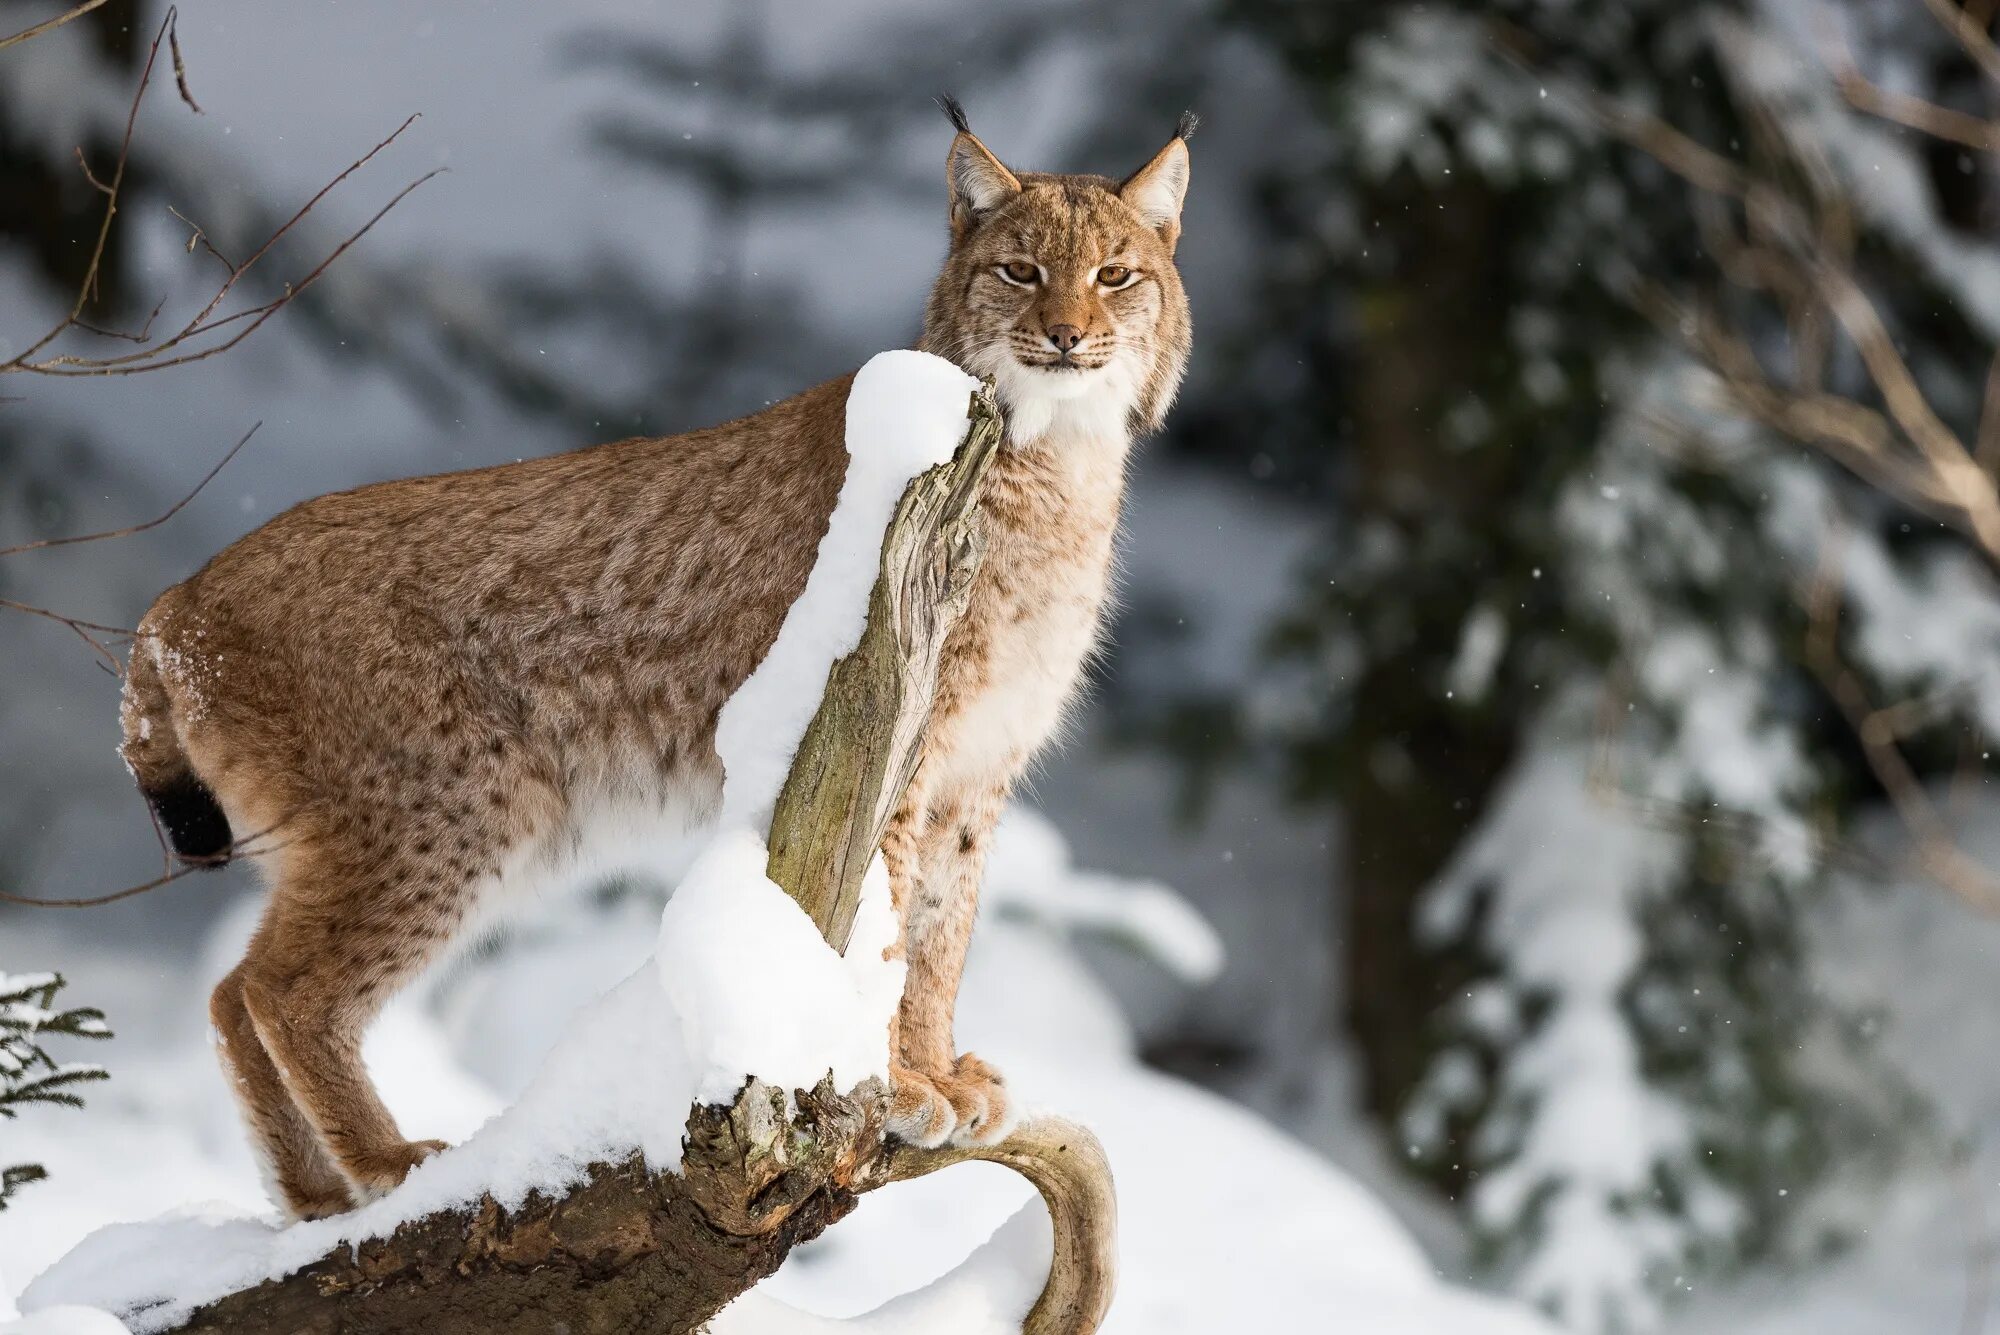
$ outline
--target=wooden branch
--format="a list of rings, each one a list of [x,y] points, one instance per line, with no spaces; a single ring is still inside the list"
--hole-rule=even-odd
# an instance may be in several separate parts
[[[1962,848],[1899,746],[1900,739],[1909,729],[1904,716],[1922,711],[1904,703],[1877,708],[1861,679],[1840,654],[1839,642],[1844,534],[1837,528],[1826,546],[1820,569],[1800,597],[1809,619],[1804,660],[1839,709],[1862,748],[1865,759],[1913,841],[1914,860],[1921,871],[1975,909],[1988,914],[2000,911],[2000,880]]]
[[[334,1249],[324,1258],[281,1280],[254,1286],[202,1308],[177,1329],[190,1335],[360,1335],[382,1332],[441,1335],[569,1331],[577,1335],[691,1335],[736,1296],[776,1270],[790,1249],[853,1209],[852,1195],[824,1191],[770,1232],[738,1236],[712,1226],[688,1200],[674,1175],[651,1172],[636,1154],[617,1165],[593,1165],[583,1183],[558,1200],[533,1195],[516,1210],[503,1210],[491,1200],[406,1224],[386,1238]]]
[[[558,1200],[536,1195],[510,1211],[489,1198],[407,1223],[385,1238],[335,1250],[305,1269],[209,1304],[178,1328],[186,1332],[471,1335],[699,1331],[728,1303],[775,1270],[790,1250],[850,1212],[860,1194],[971,1160],[1002,1163],[1029,1178],[1050,1208],[1055,1247],[1050,1275],[1023,1328],[1027,1335],[1090,1335],[1108,1310],[1115,1277],[1115,1199],[1103,1149],[1087,1130],[1058,1118],[1034,1118],[997,1146],[919,1150],[885,1140],[888,1091],[878,1080],[841,1092],[827,1078],[815,1090],[787,1092],[752,1079],[730,1104],[695,1107],[687,1118],[680,1172],[652,1171],[637,1157],[589,1166],[581,1183]],[[988,388],[972,396],[968,435],[953,459],[918,478],[907,488],[884,539],[880,569],[860,644],[830,670],[825,695],[796,755],[774,813],[769,871],[837,947],[850,933],[863,873],[914,770],[933,701],[940,653],[983,552],[976,507],[981,483],[1001,437],[1002,421]]]
[[[1843,95],[1856,108],[1890,122],[1980,152],[2000,151],[2000,126],[1986,118],[1948,108],[1919,97],[1883,89],[1850,65],[1835,70],[1836,83]]]
[[[1936,21],[1956,38],[1966,54],[1988,80],[2000,83],[2000,49],[1986,30],[1991,15],[1975,14],[1950,0],[1923,0]]]
[[[1804,355],[1816,361],[1826,354],[1818,345],[1829,325],[1844,334],[1882,405],[1880,410],[1848,396],[1781,386],[1765,373],[1748,340],[1702,312],[1691,317],[1650,285],[1639,284],[1640,302],[1668,315],[1745,415],[1823,452],[1868,482],[1958,527],[2000,568],[2000,491],[1988,466],[1936,413],[1851,264],[1853,214],[1818,145],[1791,134],[1754,88],[1737,79],[1737,94],[1768,152],[1811,184],[1810,199],[1802,200],[1699,144],[1649,113],[1594,94],[1583,99],[1607,130],[1649,155],[1711,200],[1729,200],[1741,209],[1749,237],[1739,237],[1717,223],[1712,205],[1697,205],[1703,236],[1725,277],[1745,289],[1776,297],[1792,328],[1812,331]]]
[[[1108,1162],[1096,1137],[1085,1128],[1064,1119],[1043,1116],[1022,1124],[998,1145],[925,1149],[894,1145],[872,1165],[868,1187],[920,1177],[957,1163],[979,1161],[1003,1164],[1027,1177],[1040,1193],[1051,1216],[1055,1239],[1050,1278],[1023,1325],[1024,1335],[1069,1335],[1096,1330],[1109,1310],[1116,1271],[1116,1203]]]
[[[836,950],[845,951],[859,902],[862,879],[896,805],[914,774],[922,736],[928,724],[945,634],[962,610],[984,547],[973,512],[981,481],[1001,436],[1000,414],[988,390],[972,398],[970,432],[957,458],[920,476],[905,492],[889,529],[861,643],[831,670],[824,698],[802,740],[775,806],[769,840],[769,876],[798,901]]]

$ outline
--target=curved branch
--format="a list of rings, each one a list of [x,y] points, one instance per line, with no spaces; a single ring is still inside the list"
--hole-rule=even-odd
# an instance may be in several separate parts
[[[860,644],[830,670],[822,702],[801,741],[771,817],[768,875],[794,897],[833,948],[844,953],[859,903],[862,878],[916,769],[921,739],[928,724],[945,635],[964,607],[983,549],[975,508],[984,477],[1001,437],[1000,415],[989,384],[971,397],[967,438],[952,459],[922,474],[908,486],[888,527]]]
[[[1111,1171],[1101,1143],[1086,1127],[1058,1116],[1041,1116],[1024,1123],[997,1145],[924,1149],[892,1144],[875,1162],[863,1190],[917,1178],[960,1163],[977,1161],[1001,1164],[1023,1175],[1036,1187],[1049,1211],[1055,1237],[1050,1273],[1043,1290],[1023,1325],[1024,1335],[1088,1335],[1099,1328],[1113,1297],[1116,1269],[1116,1199]]]

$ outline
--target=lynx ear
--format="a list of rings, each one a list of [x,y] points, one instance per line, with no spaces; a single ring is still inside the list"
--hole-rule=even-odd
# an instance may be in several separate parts
[[[970,131],[963,109],[953,97],[939,98],[939,103],[958,131],[952,143],[948,158],[947,174],[951,203],[950,219],[954,237],[962,237],[985,216],[1001,206],[1021,190],[1021,183]]]
[[[1148,225],[1156,229],[1171,251],[1176,246],[1180,230],[1180,218],[1190,174],[1190,160],[1186,143],[1198,122],[1193,113],[1185,113],[1181,118],[1174,137],[1153,159],[1122,183],[1119,196],[1134,209]]]

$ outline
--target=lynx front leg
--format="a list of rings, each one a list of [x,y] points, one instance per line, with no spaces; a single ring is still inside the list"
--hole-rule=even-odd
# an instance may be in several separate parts
[[[957,1055],[953,1030],[955,1004],[974,922],[987,845],[1005,799],[1004,788],[982,793],[936,797],[921,815],[913,813],[905,828],[916,849],[899,901],[909,975],[892,1038],[893,1131],[914,1144],[935,1145],[951,1139],[987,1144],[1004,1136],[1010,1125],[1009,1103],[1000,1074],[974,1055]],[[893,883],[897,859],[890,857]]]

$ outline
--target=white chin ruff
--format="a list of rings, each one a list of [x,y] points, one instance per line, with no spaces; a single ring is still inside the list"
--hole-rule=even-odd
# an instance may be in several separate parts
[[[1052,435],[1125,440],[1128,435],[1127,424],[1134,397],[1132,379],[1123,363],[1116,360],[1097,370],[1047,371],[1023,365],[1011,358],[997,370],[996,382],[1012,442],[1021,443]]]

